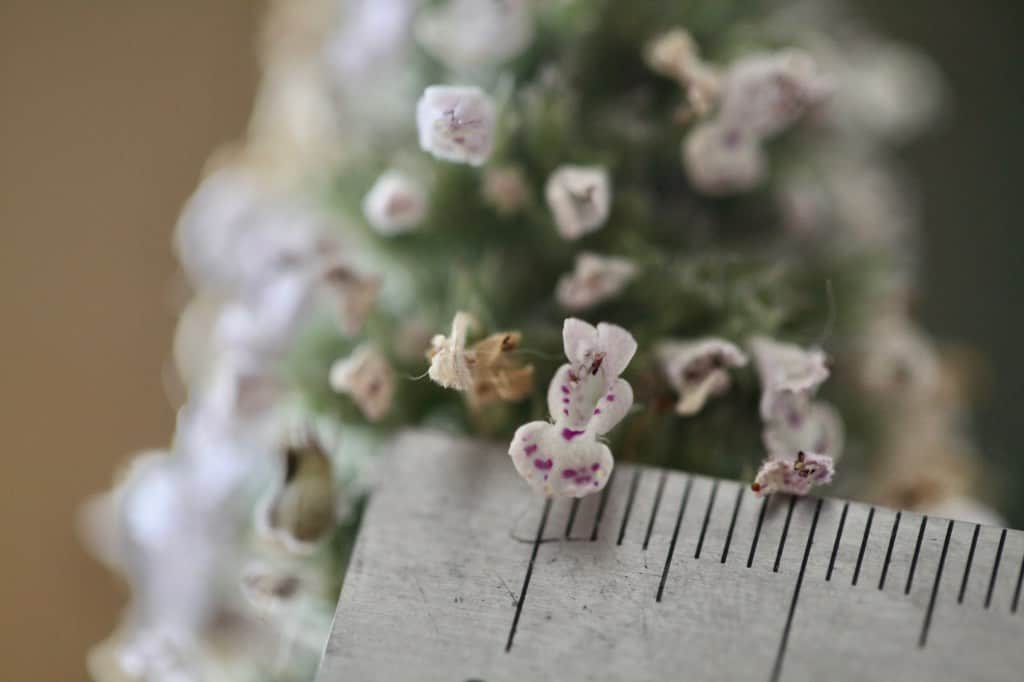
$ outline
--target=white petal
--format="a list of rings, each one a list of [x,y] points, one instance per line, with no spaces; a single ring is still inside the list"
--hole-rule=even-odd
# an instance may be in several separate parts
[[[600,491],[606,485],[614,466],[614,460],[607,446],[585,436],[566,439],[555,426],[545,422],[531,422],[519,428],[514,434],[509,453],[518,472],[536,492],[549,497],[580,497]]]
[[[791,394],[799,402],[807,403],[820,386],[829,376],[826,355],[819,349],[811,349],[807,350],[795,345],[776,341],[763,337],[755,337],[748,342],[761,380],[762,394],[760,409],[762,419],[769,420],[776,414],[775,400],[785,399],[785,394]]]

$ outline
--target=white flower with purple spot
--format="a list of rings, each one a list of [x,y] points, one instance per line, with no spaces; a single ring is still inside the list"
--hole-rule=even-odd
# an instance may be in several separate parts
[[[821,384],[828,378],[830,374],[825,353],[819,349],[804,349],[795,345],[763,337],[755,337],[749,341],[749,345],[762,386],[760,413],[763,420],[768,421],[779,413],[775,401],[793,398],[792,409],[801,410],[805,409]]]
[[[786,493],[794,495],[805,495],[815,486],[831,483],[834,472],[834,463],[831,457],[810,453],[800,452],[793,460],[770,458],[764,461],[751,488],[760,496],[776,493]]]
[[[492,152],[496,113],[493,99],[479,88],[471,86],[454,86],[434,85],[426,88],[418,102],[416,115],[420,147],[439,159],[476,166],[482,165]]]
[[[722,339],[710,338],[693,341],[668,341],[659,345],[655,352],[662,370],[679,396],[675,411],[682,416],[690,416],[698,413],[709,399],[725,393],[732,384],[729,369],[742,367],[747,364],[748,358],[736,345]]]
[[[633,394],[631,385],[619,377],[637,350],[637,342],[628,331],[614,324],[600,323],[595,327],[581,320],[570,318],[565,320],[563,331],[564,350],[569,361],[557,370],[548,389],[548,408],[554,422],[536,421],[521,426],[514,435],[509,452],[518,473],[538,492],[548,497],[580,497],[600,491],[606,484],[614,466],[614,459],[608,446],[598,440],[623,419],[632,406]]]

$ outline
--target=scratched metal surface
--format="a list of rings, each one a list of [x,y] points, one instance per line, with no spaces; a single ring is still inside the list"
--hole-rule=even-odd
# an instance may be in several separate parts
[[[521,682],[525,680],[822,680],[987,681],[1020,680],[1024,674],[1024,607],[1020,606],[1024,553],[1024,533],[826,499],[777,496],[763,502],[738,483],[620,465],[604,495],[548,503],[531,495],[501,451],[431,433],[414,433],[399,443],[365,517],[318,675],[319,682],[368,681]]]

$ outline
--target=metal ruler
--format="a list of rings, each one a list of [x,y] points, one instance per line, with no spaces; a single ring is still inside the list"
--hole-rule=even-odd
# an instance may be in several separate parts
[[[1021,592],[1024,569],[1024,532],[946,520],[833,499],[776,496],[760,499],[741,483],[620,464],[603,493],[577,501],[534,498],[500,449],[417,431],[400,439],[364,518],[319,672],[319,682],[363,681],[520,682],[539,680],[783,680],[1018,681],[1024,678],[1024,609]]]

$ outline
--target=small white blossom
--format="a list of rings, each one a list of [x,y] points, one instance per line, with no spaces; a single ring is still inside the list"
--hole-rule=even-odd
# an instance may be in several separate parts
[[[795,50],[785,50],[777,53],[747,57],[731,66],[725,78],[719,109],[716,116],[693,129],[684,142],[684,162],[688,175],[696,188],[705,194],[718,195],[730,194],[749,190],[759,183],[764,173],[763,144],[766,139],[779,133],[791,125],[807,111],[824,101],[832,91],[831,81],[819,73],[815,61],[806,53]]]
[[[420,147],[440,159],[477,166],[482,165],[491,154],[496,120],[495,106],[492,98],[477,87],[433,85],[426,88],[417,105],[417,123]]]
[[[861,383],[872,395],[892,403],[908,407],[935,396],[940,389],[942,382],[942,371],[937,351],[925,336],[903,315],[890,313],[879,317],[870,324],[860,344],[859,378]]]
[[[808,54],[799,50],[790,49],[771,54],[749,56],[740,60],[731,66],[727,75],[719,119],[728,125],[742,127],[759,139],[774,136],[790,126],[809,109],[825,101],[832,92],[832,81],[820,73],[814,59]]]
[[[838,413],[827,403],[812,400],[818,388],[829,376],[825,354],[817,349],[806,350],[798,346],[762,337],[751,339],[750,345],[762,386],[760,413],[764,423],[763,440],[769,455],[754,484],[754,490],[764,494],[777,491],[803,495],[813,486],[830,482],[834,471],[834,462],[840,453],[843,439],[843,425]]]
[[[418,226],[424,219],[427,209],[427,196],[421,184],[414,179],[397,171],[387,171],[380,176],[364,199],[362,207],[364,215],[371,226],[380,234],[389,236],[409,231]]]
[[[553,215],[559,233],[564,239],[575,240],[600,228],[608,218],[611,204],[611,182],[606,170],[601,167],[564,165],[558,168],[548,178],[545,190],[546,201]]]
[[[514,58],[526,49],[533,40],[533,20],[528,0],[449,0],[443,4],[422,9],[415,22],[416,38],[426,51],[453,70],[467,69],[500,64]]]
[[[697,414],[709,398],[725,393],[732,384],[729,369],[743,367],[748,363],[748,357],[735,345],[722,339],[711,338],[693,341],[671,341],[660,344],[655,351],[661,368],[680,397],[675,407],[678,414],[688,416]]]
[[[394,393],[394,374],[386,359],[381,352],[372,346],[365,344],[356,348],[350,355],[335,362],[330,371],[329,381],[332,388],[351,397],[369,421],[378,421],[387,415],[391,409]]]
[[[833,458],[808,453],[800,452],[795,459],[789,460],[771,458],[764,461],[751,488],[760,496],[776,493],[783,493],[802,496],[808,493],[813,487],[830,483],[834,474]]]
[[[473,379],[467,355],[466,342],[470,327],[476,327],[476,321],[469,313],[457,312],[453,320],[450,336],[438,334],[432,339],[429,354],[431,363],[427,374],[433,381],[443,387],[463,391],[471,390],[473,383]]]
[[[713,67],[700,60],[697,47],[692,37],[685,29],[676,28],[656,38],[649,44],[645,55],[648,65],[656,72],[676,80],[685,88],[689,105],[695,114],[702,116],[708,114],[717,100],[721,86],[719,75]]]
[[[683,144],[683,160],[688,176],[695,187],[704,194],[715,196],[732,194],[748,190],[760,183],[764,174],[764,160],[760,141],[743,127],[731,127],[716,120],[702,123],[689,133]]]
[[[535,491],[549,497],[562,496],[580,497],[600,491],[606,484],[614,466],[614,459],[608,446],[598,440],[624,418],[633,404],[632,386],[619,377],[636,352],[637,344],[630,332],[616,325],[601,323],[595,327],[581,320],[570,318],[565,320],[563,331],[564,350],[569,361],[557,370],[549,386],[547,397],[549,411],[554,422],[534,421],[519,427],[513,437],[509,452],[517,471]]]
[[[636,266],[628,259],[617,257],[608,257],[588,252],[582,252],[576,258],[574,271],[560,278],[556,288],[556,298],[562,307],[574,311],[590,308],[619,294],[636,275]]]
[[[760,413],[763,420],[770,420],[778,414],[777,402],[781,400],[789,401],[792,397],[794,409],[802,409],[808,404],[820,385],[829,377],[826,354],[819,349],[806,350],[796,345],[777,341],[764,337],[756,337],[750,340],[749,345],[762,386]]]

